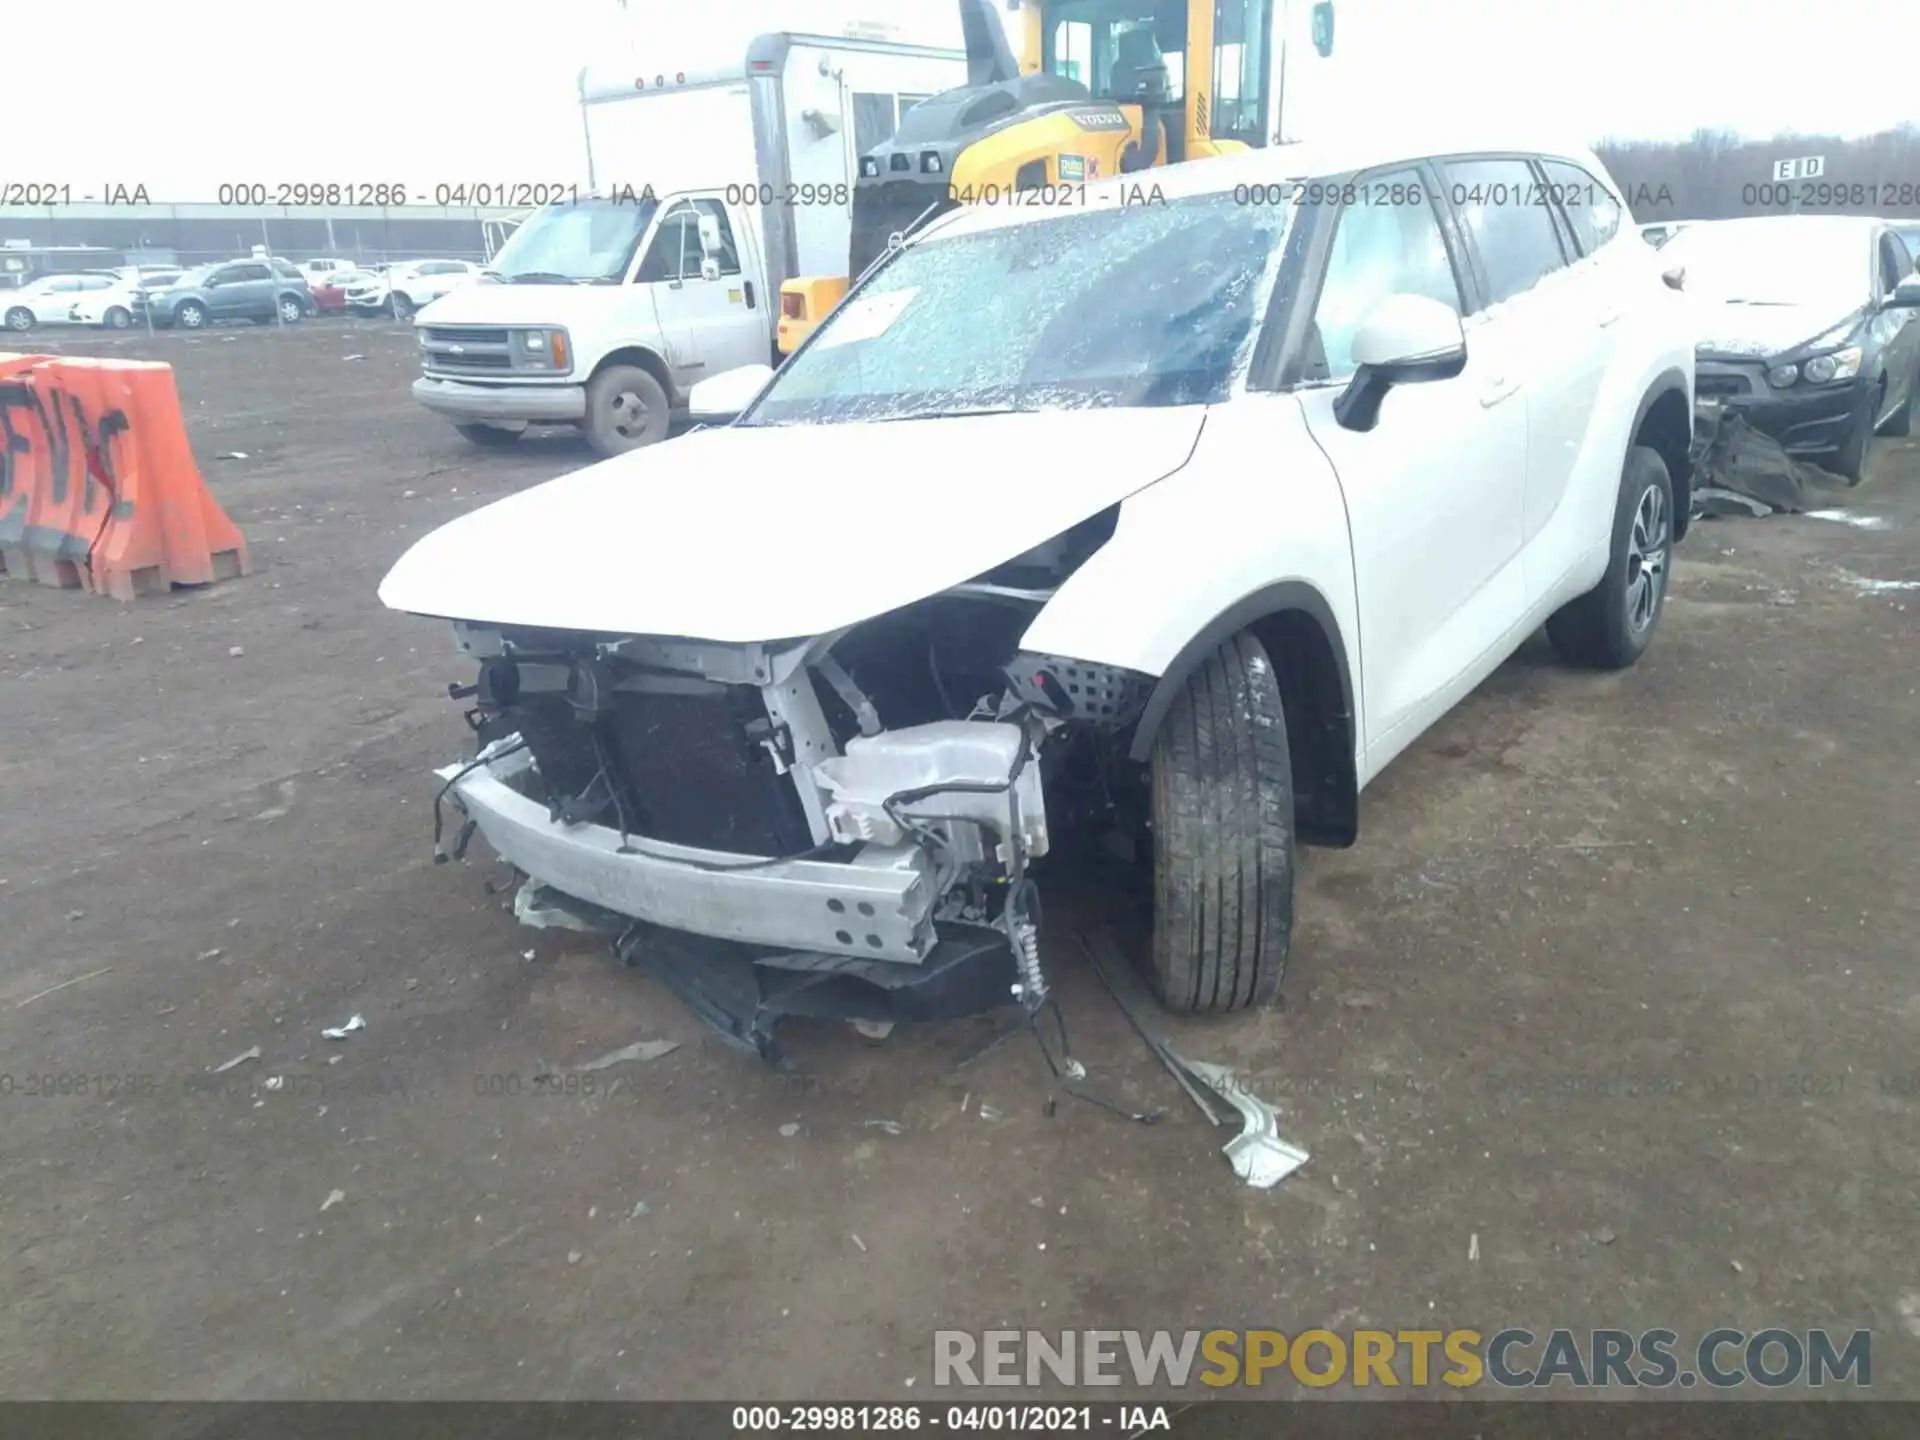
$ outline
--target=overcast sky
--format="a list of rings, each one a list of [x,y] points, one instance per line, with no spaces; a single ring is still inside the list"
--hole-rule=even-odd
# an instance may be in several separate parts
[[[665,64],[687,45],[685,29],[831,28],[851,18],[883,17],[913,39],[958,44],[954,0],[634,0],[624,15],[615,0],[383,0],[376,4],[248,4],[238,0],[0,0],[9,122],[0,132],[0,181],[70,183],[76,197],[106,183],[145,184],[154,200],[212,201],[221,182],[392,182],[427,191],[439,183],[584,179],[583,149],[573,87],[579,67],[637,42]],[[1765,137],[1786,129],[1865,133],[1914,118],[1920,7],[1888,0],[1825,0],[1817,6],[1717,0],[1337,0],[1336,55],[1323,61],[1306,41],[1310,0],[1294,0],[1287,130],[1301,139],[1353,117],[1417,115],[1422,104],[1456,115],[1545,114],[1585,137],[1680,137],[1703,124]]]

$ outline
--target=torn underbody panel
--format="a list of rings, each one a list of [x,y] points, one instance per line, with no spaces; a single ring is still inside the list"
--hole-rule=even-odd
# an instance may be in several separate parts
[[[1843,503],[1849,483],[1842,477],[1788,453],[1778,440],[1753,427],[1742,416],[1710,403],[1696,407],[1692,461],[1694,470],[1692,500],[1697,513],[1713,516],[1744,515],[1763,517],[1776,513],[1801,513]]]
[[[475,702],[468,719],[483,745],[475,759],[439,770],[442,798],[463,816],[461,845],[476,828],[499,855],[537,885],[541,915],[571,910],[582,925],[618,932],[622,958],[654,970],[722,1035],[770,1054],[772,1021],[787,1013],[883,1020],[944,1018],[1007,1003],[1042,1004],[1037,894],[1027,869],[1051,848],[1046,774],[1059,775],[1064,810],[1115,808],[1105,767],[1147,695],[1147,678],[1018,652],[1017,643],[1046,592],[980,583],[834,635],[767,646],[455,626],[462,646],[482,664],[477,682],[450,692]]]

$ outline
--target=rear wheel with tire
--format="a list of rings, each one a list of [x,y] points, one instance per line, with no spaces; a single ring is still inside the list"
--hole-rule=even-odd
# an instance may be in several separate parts
[[[616,364],[599,371],[587,385],[585,428],[591,447],[602,456],[612,456],[648,445],[666,437],[670,421],[669,398],[659,381],[648,371],[637,366]]]
[[[1149,979],[1166,1007],[1179,1012],[1228,1012],[1271,1003],[1278,994],[1289,951],[1293,901],[1294,813],[1289,749],[1283,705],[1271,661],[1257,638],[1243,631],[1213,653],[1191,677],[1167,714],[1155,743],[1151,766],[1154,890],[1153,944]]]
[[[1547,620],[1547,634],[1557,653],[1568,663],[1599,669],[1624,669],[1634,664],[1650,642],[1666,599],[1671,562],[1674,530],[1672,482],[1664,459],[1650,447],[1636,446],[1629,449],[1617,498],[1608,568],[1596,587],[1564,605]]]
[[[118,330],[128,328],[131,324],[132,317],[130,311],[123,307],[115,306],[109,308],[102,317],[102,323],[107,329]]]
[[[500,448],[516,443],[524,433],[524,428],[510,428],[481,423],[456,423],[455,428],[460,435],[471,443],[489,448]]]
[[[35,323],[33,313],[25,307],[14,307],[5,312],[5,325],[10,331],[23,332],[30,330]]]
[[[416,308],[405,294],[395,291],[390,298],[390,308],[395,319],[406,320],[412,316]]]

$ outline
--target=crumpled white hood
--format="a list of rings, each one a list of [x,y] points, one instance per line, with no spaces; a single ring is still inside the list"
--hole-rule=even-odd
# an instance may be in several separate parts
[[[379,586],[381,602],[398,611],[481,623],[681,637],[736,643],[811,636],[842,628],[947,589],[1023,553],[1180,468],[1194,451],[1206,407],[1083,410],[874,423],[705,430],[600,463],[491,504],[430,533],[404,555]]]

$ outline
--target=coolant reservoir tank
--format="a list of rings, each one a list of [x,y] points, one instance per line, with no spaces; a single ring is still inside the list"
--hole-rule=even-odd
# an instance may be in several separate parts
[[[1023,734],[1018,726],[999,722],[947,720],[849,740],[844,755],[821,762],[815,771],[829,798],[825,815],[836,840],[898,844],[909,838],[885,809],[889,798],[939,785],[1005,785],[1020,753]],[[981,821],[999,838],[1001,863],[1012,863],[1004,841],[1013,828],[1013,795],[1018,799],[1020,833],[1027,855],[1046,854],[1047,833],[1038,761],[1030,755],[1010,791],[945,790],[896,803],[901,815],[942,828],[949,822]]]

